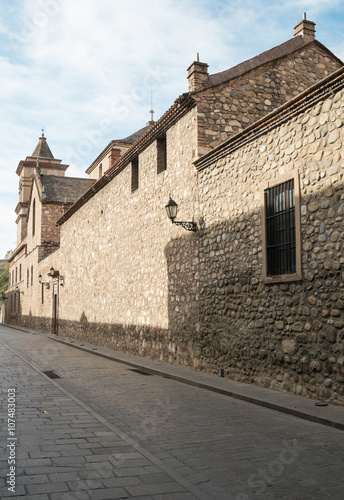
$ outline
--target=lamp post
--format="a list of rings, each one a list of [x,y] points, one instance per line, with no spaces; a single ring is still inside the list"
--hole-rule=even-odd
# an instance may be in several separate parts
[[[47,274],[49,277],[53,278],[57,278],[57,281],[60,286],[64,286],[64,277],[61,275],[59,270],[55,270],[53,266],[52,266]]]
[[[189,231],[193,231],[193,232],[197,231],[197,224],[193,221],[177,221],[175,220],[177,216],[178,208],[178,204],[172,199],[170,194],[170,198],[168,202],[165,207],[168,218],[171,220],[172,224],[179,225],[183,227],[185,229]]]
[[[43,282],[42,279],[43,279],[41,273],[38,277],[38,282],[42,285],[44,285],[48,290],[50,287],[50,283],[48,282]]]

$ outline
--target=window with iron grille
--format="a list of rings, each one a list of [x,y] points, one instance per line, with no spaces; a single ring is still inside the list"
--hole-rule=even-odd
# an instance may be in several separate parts
[[[265,212],[267,276],[276,276],[296,273],[296,236],[295,213],[295,193],[294,178],[270,188],[264,189]]]

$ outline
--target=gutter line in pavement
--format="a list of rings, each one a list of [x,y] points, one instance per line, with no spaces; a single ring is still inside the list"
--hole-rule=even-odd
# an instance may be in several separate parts
[[[208,390],[246,402],[257,405],[316,423],[344,431],[344,408],[329,405],[325,407],[316,407],[312,412],[281,404],[272,401],[274,396],[279,398],[290,395],[271,390],[232,381],[227,381],[238,385],[247,385],[249,389],[259,391],[261,396],[263,391],[270,393],[270,401],[265,397],[256,397],[245,394],[239,390],[231,390],[228,388],[218,387],[219,381],[226,381],[227,379],[218,379],[214,377],[214,381],[209,383],[193,380],[193,376],[196,378],[205,375],[200,372],[193,373],[191,370],[189,376],[181,376],[173,373],[169,373],[170,366],[159,363],[166,369],[159,369],[145,366],[145,362],[152,361],[147,359],[142,359],[141,363],[122,358],[113,350],[114,354],[108,354],[99,350],[96,351],[92,349],[93,345],[89,347],[83,342],[83,345],[77,344],[75,339],[72,344],[69,339],[63,339],[49,334],[50,339],[110,360],[134,367],[146,372],[202,389]],[[342,410],[342,421],[329,417],[317,415],[317,411],[326,411],[326,408],[338,409]],[[299,399],[300,403],[304,400],[314,405],[316,401],[291,395]],[[181,371],[183,370],[179,367],[173,367]],[[97,349],[102,349],[98,345]]]

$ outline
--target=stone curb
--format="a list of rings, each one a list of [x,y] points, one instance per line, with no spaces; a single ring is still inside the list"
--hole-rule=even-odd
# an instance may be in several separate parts
[[[312,422],[344,431],[344,407],[329,404],[325,406],[316,406],[316,400],[311,400],[294,395],[239,382],[195,371],[191,369],[164,363],[113,350],[64,336],[60,337],[10,325],[3,325],[32,334],[47,336],[52,340],[119,363],[156,375],[189,385],[221,394],[249,403],[254,404]]]
[[[64,337],[60,338],[49,334],[50,339],[119,363],[139,369],[143,371],[189,385],[221,394],[246,402],[254,404],[316,423],[324,425],[344,431],[344,407],[332,405],[322,406],[316,406],[316,401],[289,394],[266,389],[251,385],[194,371],[188,368],[171,365],[112,350],[77,340]],[[326,416],[321,414],[327,412]]]

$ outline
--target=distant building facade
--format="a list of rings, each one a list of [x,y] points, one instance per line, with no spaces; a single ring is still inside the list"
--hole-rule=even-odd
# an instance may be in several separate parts
[[[314,23],[304,19],[295,29],[295,38],[234,68],[209,76],[207,64],[196,61],[188,68],[189,92],[180,96],[162,118],[125,140],[111,142],[86,171],[91,179],[73,180],[64,176],[66,167],[44,150],[45,138],[41,138],[35,154],[18,165],[21,186],[26,188],[18,206],[18,246],[11,258],[8,322],[79,339],[173,363],[177,363],[272,388],[344,403],[344,331],[343,220],[344,214],[343,161],[344,71],[342,62],[314,38]],[[168,221],[164,208],[170,196],[179,203],[178,219],[197,222],[197,232],[188,232]]]

